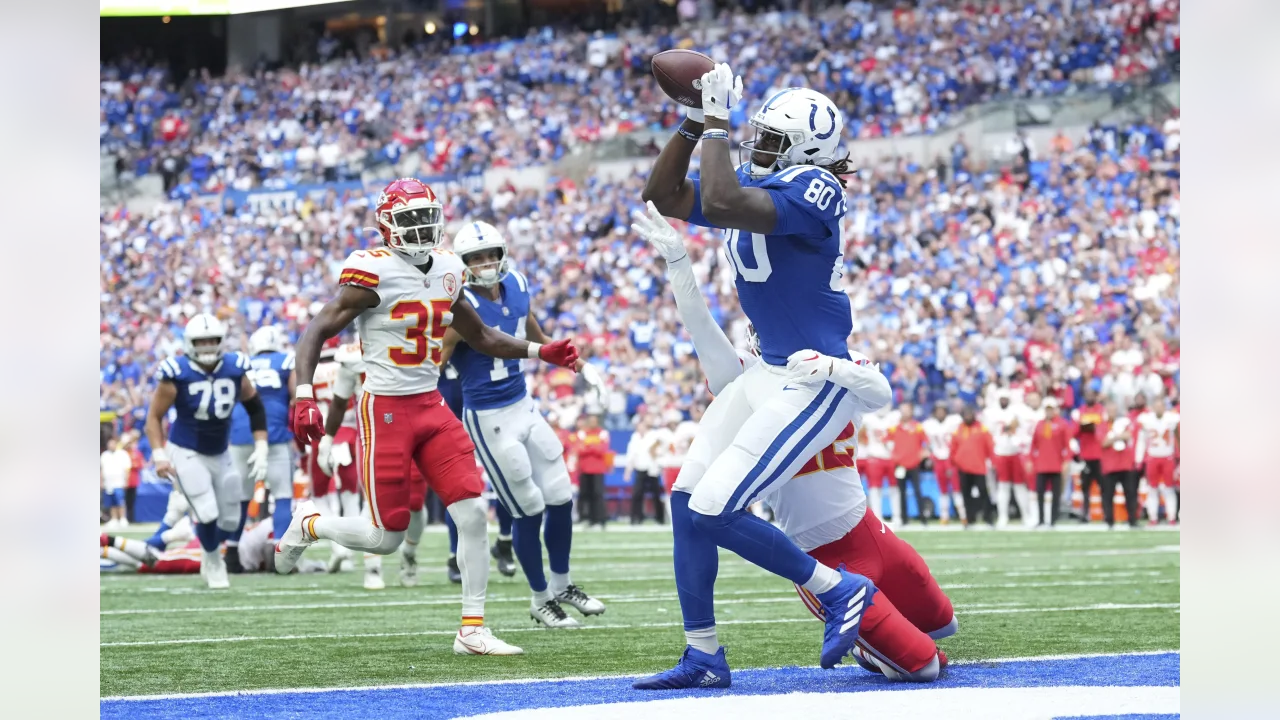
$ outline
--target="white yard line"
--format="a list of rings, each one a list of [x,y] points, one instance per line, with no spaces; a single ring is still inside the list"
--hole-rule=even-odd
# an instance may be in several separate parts
[[[314,634],[269,636],[244,636],[113,642],[100,643],[100,647],[131,647],[225,643],[339,639],[358,639],[375,638],[454,635],[457,630],[434,630],[391,633]],[[966,615],[1006,613],[1077,612],[1159,609],[1180,609],[1180,603],[1119,604],[1113,603],[1067,607],[1031,608],[995,608],[970,610],[958,614],[961,618]],[[677,622],[586,625],[568,631],[626,630],[635,629],[681,627],[683,623]],[[776,618],[749,620],[733,620],[717,621],[717,625],[742,625],[796,623],[815,623],[814,618]],[[523,626],[494,628],[498,633],[543,632],[545,628]]]
[[[124,702],[246,696],[256,696],[286,694],[314,694],[360,692],[379,690],[419,689],[503,685],[524,685],[549,682],[564,683],[594,681],[637,676],[633,674],[616,674],[614,675],[580,676],[556,678],[529,678],[460,682],[400,684],[379,686],[331,687],[321,688],[273,688],[238,690],[198,693],[104,697],[101,702]],[[1067,654],[952,661],[952,665],[1047,661],[1180,654],[1178,648],[1168,650],[1140,651],[1125,653],[1105,653]],[[752,668],[738,671],[743,674],[772,668]]]
[[[100,611],[100,616],[174,614],[225,612],[258,612],[386,607],[453,605],[460,601],[455,597],[415,600],[392,600],[343,603],[321,603],[274,605],[241,605],[163,608],[131,608]],[[970,584],[939,584],[943,590],[966,589],[1003,589],[1069,587],[1103,587],[1120,585],[1174,584],[1178,579],[1149,580],[1151,579],[1122,582],[1112,580],[1021,583]],[[672,592],[663,594],[599,595],[601,600],[618,603],[635,603],[676,600],[678,596]],[[721,597],[728,595],[781,595],[794,599],[791,593],[776,589],[758,591],[731,591],[720,593]],[[529,602],[528,595],[515,596],[497,596],[486,598],[489,603]],[[719,600],[716,604],[736,604],[754,602],[738,600]]]

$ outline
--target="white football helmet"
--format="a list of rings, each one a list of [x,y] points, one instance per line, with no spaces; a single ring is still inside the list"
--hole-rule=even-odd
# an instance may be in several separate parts
[[[755,129],[755,139],[740,144],[740,162],[749,164],[749,173],[756,176],[768,175],[794,165],[828,165],[837,161],[836,153],[842,137],[843,121],[841,113],[832,101],[821,93],[807,88],[792,87],[780,91],[768,98],[763,107],[752,116],[750,123]]]
[[[498,230],[488,223],[480,222],[470,222],[453,237],[453,251],[467,264],[466,283],[490,288],[501,282],[509,272],[508,252],[505,240]],[[468,255],[496,248],[502,253],[498,261],[474,265],[468,262]]]
[[[195,362],[205,365],[214,365],[220,361],[222,356],[222,346],[226,331],[225,325],[215,316],[207,313],[202,313],[193,317],[187,324],[184,331],[183,345],[186,355]]]
[[[248,342],[248,347],[251,357],[267,352],[284,352],[286,342],[283,334],[275,325],[268,325],[260,328],[251,335]]]

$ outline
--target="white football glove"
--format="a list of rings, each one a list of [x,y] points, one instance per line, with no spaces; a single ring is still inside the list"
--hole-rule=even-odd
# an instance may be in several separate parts
[[[824,355],[813,350],[802,350],[791,354],[788,358],[787,370],[791,378],[797,380],[825,380],[829,379],[834,369],[834,358]]]
[[[687,257],[687,251],[678,232],[657,209],[651,200],[646,203],[647,212],[642,213],[638,209],[632,212],[632,230],[654,246],[667,262],[671,263]]]
[[[334,468],[332,458],[333,438],[326,434],[319,441],[316,451],[316,461],[319,468],[325,475],[332,476]]]
[[[248,459],[248,471],[249,479],[255,483],[263,481],[266,479],[268,471],[268,460],[269,448],[268,443],[264,440],[255,440],[254,449]]]
[[[742,81],[740,76],[735,77],[728,64],[720,63],[701,77],[702,93],[702,109],[704,116],[727,121],[732,107],[742,99]]]

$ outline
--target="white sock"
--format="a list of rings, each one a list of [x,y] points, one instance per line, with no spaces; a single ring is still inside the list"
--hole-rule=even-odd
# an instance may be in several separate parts
[[[842,576],[839,572],[826,566],[821,563],[817,563],[810,579],[803,584],[803,587],[816,595],[819,595],[835,588],[841,580]]]
[[[717,632],[714,624],[712,627],[696,630],[685,630],[687,644],[695,649],[708,654],[714,655],[718,652],[720,645],[718,641]]]
[[[1158,489],[1152,486],[1147,485],[1146,505],[1148,516],[1150,522],[1156,522],[1158,518],[1159,502],[1159,494]]]
[[[944,492],[939,494],[939,500],[938,504],[939,510],[939,518],[944,521],[949,521],[950,517],[950,499],[948,494]]]
[[[893,493],[894,515],[894,523],[905,527],[907,523],[906,511],[904,499],[901,488],[895,487],[890,491]]]
[[[564,592],[571,583],[570,577],[569,573],[562,573],[548,572],[548,589],[556,595]]]
[[[1012,495],[1022,514],[1022,521],[1025,526],[1030,527],[1038,524],[1040,516],[1036,507],[1036,494],[1031,492],[1025,484],[1019,483],[1011,486]]]
[[[127,553],[114,547],[108,546],[106,547],[101,547],[101,557],[105,558],[123,566],[135,568],[141,564],[140,560],[136,559]]]
[[[382,566],[382,556],[377,554],[369,553],[365,553],[363,557],[364,562],[364,566],[366,573],[381,572]]]
[[[470,498],[453,503],[446,509],[454,519],[458,532],[457,560],[462,580],[462,614],[465,622],[468,618],[483,618],[490,563],[487,530],[487,505],[479,498]]]
[[[303,521],[303,533],[314,532],[315,537],[328,540],[346,548],[353,550],[383,554],[394,552],[400,545],[403,539],[403,532],[390,532],[374,526],[364,517],[339,517],[327,516],[323,514],[311,521]]]
[[[348,517],[354,517],[360,515],[360,493],[340,492],[338,496],[342,515]]]
[[[1169,485],[1161,489],[1161,494],[1163,498],[1167,520],[1172,523],[1176,517],[1178,509],[1177,504],[1177,497],[1174,488]]]
[[[337,493],[332,492],[328,494],[314,499],[314,503],[317,509],[322,515],[335,516],[340,516],[340,506],[339,508]]]
[[[958,515],[961,520],[966,520],[966,512],[963,497],[959,492],[954,492],[951,497]]]
[[[542,606],[554,598],[554,595],[550,589],[544,589],[543,591],[537,592],[533,592],[532,599],[532,607],[535,608]]]
[[[425,509],[421,509],[415,512],[411,512],[408,526],[406,530],[405,538],[404,553],[413,556],[415,553],[426,523],[426,516]]]
[[[148,554],[147,550],[148,546],[140,540],[131,540],[121,537],[115,537],[113,540],[113,549],[120,551],[132,558],[139,561],[145,560]]]
[[[1011,490],[1011,483],[1007,482],[997,482],[997,510],[998,520],[1002,522],[1007,522]]]
[[[868,490],[868,502],[870,507],[877,517],[881,517],[883,513],[883,506],[882,489],[879,487],[870,487]]]

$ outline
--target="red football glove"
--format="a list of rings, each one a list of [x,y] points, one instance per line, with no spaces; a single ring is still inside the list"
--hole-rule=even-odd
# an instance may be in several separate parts
[[[563,367],[576,370],[576,364],[579,358],[578,348],[571,344],[571,339],[563,339],[544,344],[538,351],[539,359]]]
[[[296,439],[309,445],[317,441],[324,435],[323,418],[314,399],[306,398],[300,398],[295,401],[290,418],[290,429]]]

